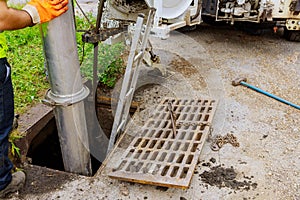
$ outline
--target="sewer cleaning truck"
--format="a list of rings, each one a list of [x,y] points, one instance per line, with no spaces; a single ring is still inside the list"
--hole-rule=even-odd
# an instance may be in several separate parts
[[[279,29],[283,30],[285,38],[292,41],[300,41],[300,0],[109,0],[107,7],[109,11],[110,18],[118,20],[130,20],[134,21],[139,13],[147,13],[150,7],[154,7],[156,10],[154,21],[154,26],[152,32],[159,37],[166,38],[169,36],[170,31],[184,27],[186,28],[195,26],[204,22],[209,23],[227,22],[232,25],[238,25],[246,27],[254,32],[255,30],[268,27],[268,28],[272,27],[276,31]]]

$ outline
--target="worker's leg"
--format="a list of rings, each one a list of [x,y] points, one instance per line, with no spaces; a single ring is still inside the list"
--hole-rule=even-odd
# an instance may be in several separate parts
[[[9,144],[8,140],[9,134],[12,128],[14,113],[13,90],[11,79],[11,69],[9,65],[5,59],[0,59],[0,198],[5,197],[9,193],[18,191],[24,185],[25,181],[25,173],[21,171],[16,172],[11,175],[11,172],[13,165],[11,161],[9,160],[8,155]]]
[[[11,170],[13,166],[11,162],[8,157],[8,152],[9,144],[8,140],[9,134],[12,128],[12,126],[14,115],[13,89],[10,74],[10,67],[6,61],[3,57],[0,61],[0,190],[3,190],[11,181],[12,177]]]

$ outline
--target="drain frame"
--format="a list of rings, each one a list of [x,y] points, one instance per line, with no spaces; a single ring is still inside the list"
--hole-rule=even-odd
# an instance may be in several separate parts
[[[173,187],[185,189],[189,187],[193,173],[197,164],[204,144],[210,131],[213,118],[216,110],[217,100],[199,99],[188,99],[164,98],[157,106],[150,117],[142,127],[140,132],[133,139],[123,154],[117,165],[108,172],[109,177],[125,181],[169,187]],[[176,133],[174,138],[170,113],[168,105],[171,101],[173,110],[176,121]]]

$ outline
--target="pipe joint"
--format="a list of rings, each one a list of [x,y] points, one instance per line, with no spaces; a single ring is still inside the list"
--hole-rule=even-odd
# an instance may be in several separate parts
[[[43,104],[53,107],[54,106],[62,106],[67,107],[82,101],[83,100],[88,96],[90,92],[88,88],[85,86],[83,86],[81,90],[79,92],[68,95],[64,95],[54,94],[50,89],[46,92],[45,99],[42,100]]]

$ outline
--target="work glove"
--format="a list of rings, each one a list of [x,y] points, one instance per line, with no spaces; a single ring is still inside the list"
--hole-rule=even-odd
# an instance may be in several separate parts
[[[59,16],[64,13],[68,10],[67,3],[68,5],[68,0],[31,0],[28,4],[23,7],[22,10],[25,10],[31,17],[34,24],[47,22]]]

